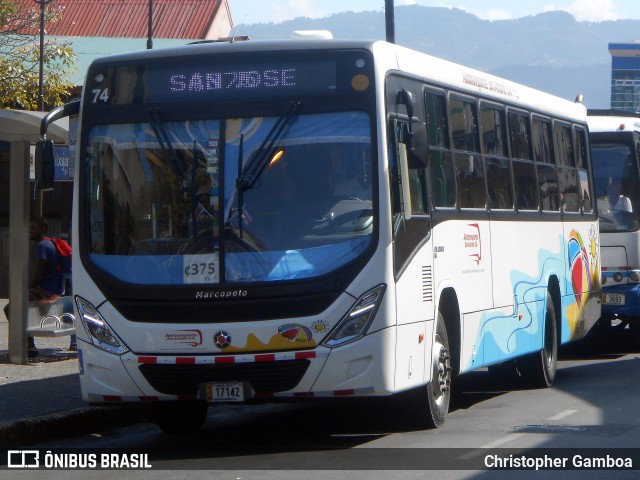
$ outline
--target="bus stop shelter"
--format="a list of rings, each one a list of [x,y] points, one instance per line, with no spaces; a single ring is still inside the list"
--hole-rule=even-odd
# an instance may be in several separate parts
[[[9,265],[4,274],[9,275],[9,300],[11,307],[11,319],[8,331],[9,362],[16,364],[25,364],[27,359],[27,326],[29,274],[29,250],[28,231],[30,216],[30,146],[40,138],[40,130],[41,120],[48,112],[23,111],[6,109],[0,111],[0,141],[10,143],[9,168],[10,172],[9,215]],[[48,127],[47,139],[60,143],[68,144],[68,118],[62,118]]]

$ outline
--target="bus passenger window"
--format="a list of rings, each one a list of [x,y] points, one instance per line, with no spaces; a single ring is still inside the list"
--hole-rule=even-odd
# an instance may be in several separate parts
[[[513,112],[509,112],[509,128],[512,153],[512,158],[528,159],[532,159],[531,155],[530,140],[529,121],[528,116]]]
[[[542,210],[547,211],[559,211],[560,207],[557,173],[555,167],[552,165],[536,164],[540,199]]]
[[[575,156],[576,164],[577,168],[584,170],[588,170],[587,153],[586,135],[584,130],[575,127]]]
[[[483,164],[481,157],[475,155],[463,154],[455,154],[455,168],[458,185],[458,203],[461,208],[480,208],[484,209],[486,206],[486,200],[484,174]]]
[[[507,156],[507,146],[505,134],[505,130],[504,111],[500,109],[481,104],[480,115],[480,125],[483,150],[486,155]]]
[[[580,200],[582,204],[582,211],[585,213],[591,213],[593,210],[593,203],[590,194],[588,168],[588,164],[586,135],[584,130],[575,127],[575,141],[576,165],[578,168],[578,173],[580,189]]]
[[[554,126],[554,144],[556,156],[556,161],[558,166],[575,166],[573,151],[573,145],[570,127],[556,124]]]
[[[588,173],[583,170],[579,170],[578,173],[579,177],[581,194],[582,204],[582,208],[584,213],[592,213],[594,205],[593,200],[590,195],[589,180]]]
[[[429,162],[431,185],[432,200],[434,207],[454,207],[456,199],[454,180],[453,166],[450,152],[431,149],[429,153]]]
[[[538,210],[538,189],[535,183],[536,174],[533,162],[523,161],[513,161],[513,169],[516,205],[517,210]]]
[[[487,183],[489,207],[492,209],[513,209],[513,197],[510,179],[511,177],[508,159],[498,158],[486,158],[487,172]]]
[[[449,119],[453,140],[453,146],[455,150],[474,152],[479,152],[479,147],[477,138],[478,132],[475,103],[466,102],[456,98],[449,98]]]
[[[433,92],[427,92],[425,96],[427,115],[427,128],[429,147],[449,148],[449,142],[446,112],[446,108],[444,95]]]
[[[552,135],[551,132],[551,123],[547,121],[538,118],[534,118],[532,122],[532,128],[531,135],[534,160],[541,163],[553,164],[553,160],[551,146]]]
[[[577,170],[573,168],[562,167],[558,169],[559,183],[562,209],[566,212],[580,212],[580,189],[578,185],[578,179]]]
[[[392,200],[394,216],[402,214],[401,179],[398,150],[408,137],[408,123],[395,120],[392,123],[392,128],[391,132],[395,140],[393,149],[390,153],[391,167],[393,172],[390,178],[392,185]],[[425,215],[427,212],[427,193],[425,173],[425,168],[409,168],[409,191],[411,199],[411,213],[415,215]]]

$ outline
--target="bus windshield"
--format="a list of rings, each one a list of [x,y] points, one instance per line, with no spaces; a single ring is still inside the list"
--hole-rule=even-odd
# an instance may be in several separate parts
[[[375,221],[372,205],[373,177],[370,118],[366,113],[353,111],[289,116],[285,122],[279,116],[178,121],[165,120],[156,112],[150,112],[148,122],[93,125],[88,134],[86,153],[84,219],[91,228],[87,238],[90,260],[99,268],[122,281],[138,284],[217,284],[227,282],[265,282],[317,277],[338,269],[360,256],[372,243]]]
[[[591,146],[596,196],[599,214],[600,226],[602,231],[628,231],[637,229],[640,225],[640,192],[638,188],[637,173],[637,167],[631,146],[623,143],[598,143],[593,141]]]

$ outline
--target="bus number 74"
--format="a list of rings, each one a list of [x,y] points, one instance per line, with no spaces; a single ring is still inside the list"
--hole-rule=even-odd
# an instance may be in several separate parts
[[[94,89],[92,90],[93,98],[93,103],[108,103],[109,97],[109,90],[110,89],[107,88],[103,89]]]

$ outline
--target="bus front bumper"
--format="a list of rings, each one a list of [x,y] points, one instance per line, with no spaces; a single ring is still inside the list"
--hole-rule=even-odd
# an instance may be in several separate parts
[[[609,319],[620,317],[632,317],[636,318],[640,316],[640,284],[626,284],[602,288],[602,318]]]
[[[137,355],[130,352],[120,356],[110,354],[90,345],[83,345],[81,352],[81,387],[84,400],[89,403],[194,400],[209,400],[203,392],[203,385],[242,384],[244,388],[243,400],[250,401],[255,400],[363,396],[385,396],[393,393],[394,379],[394,364],[388,360],[395,350],[395,328],[389,328],[371,334],[352,344],[332,349],[321,346],[307,350],[231,355]]]

